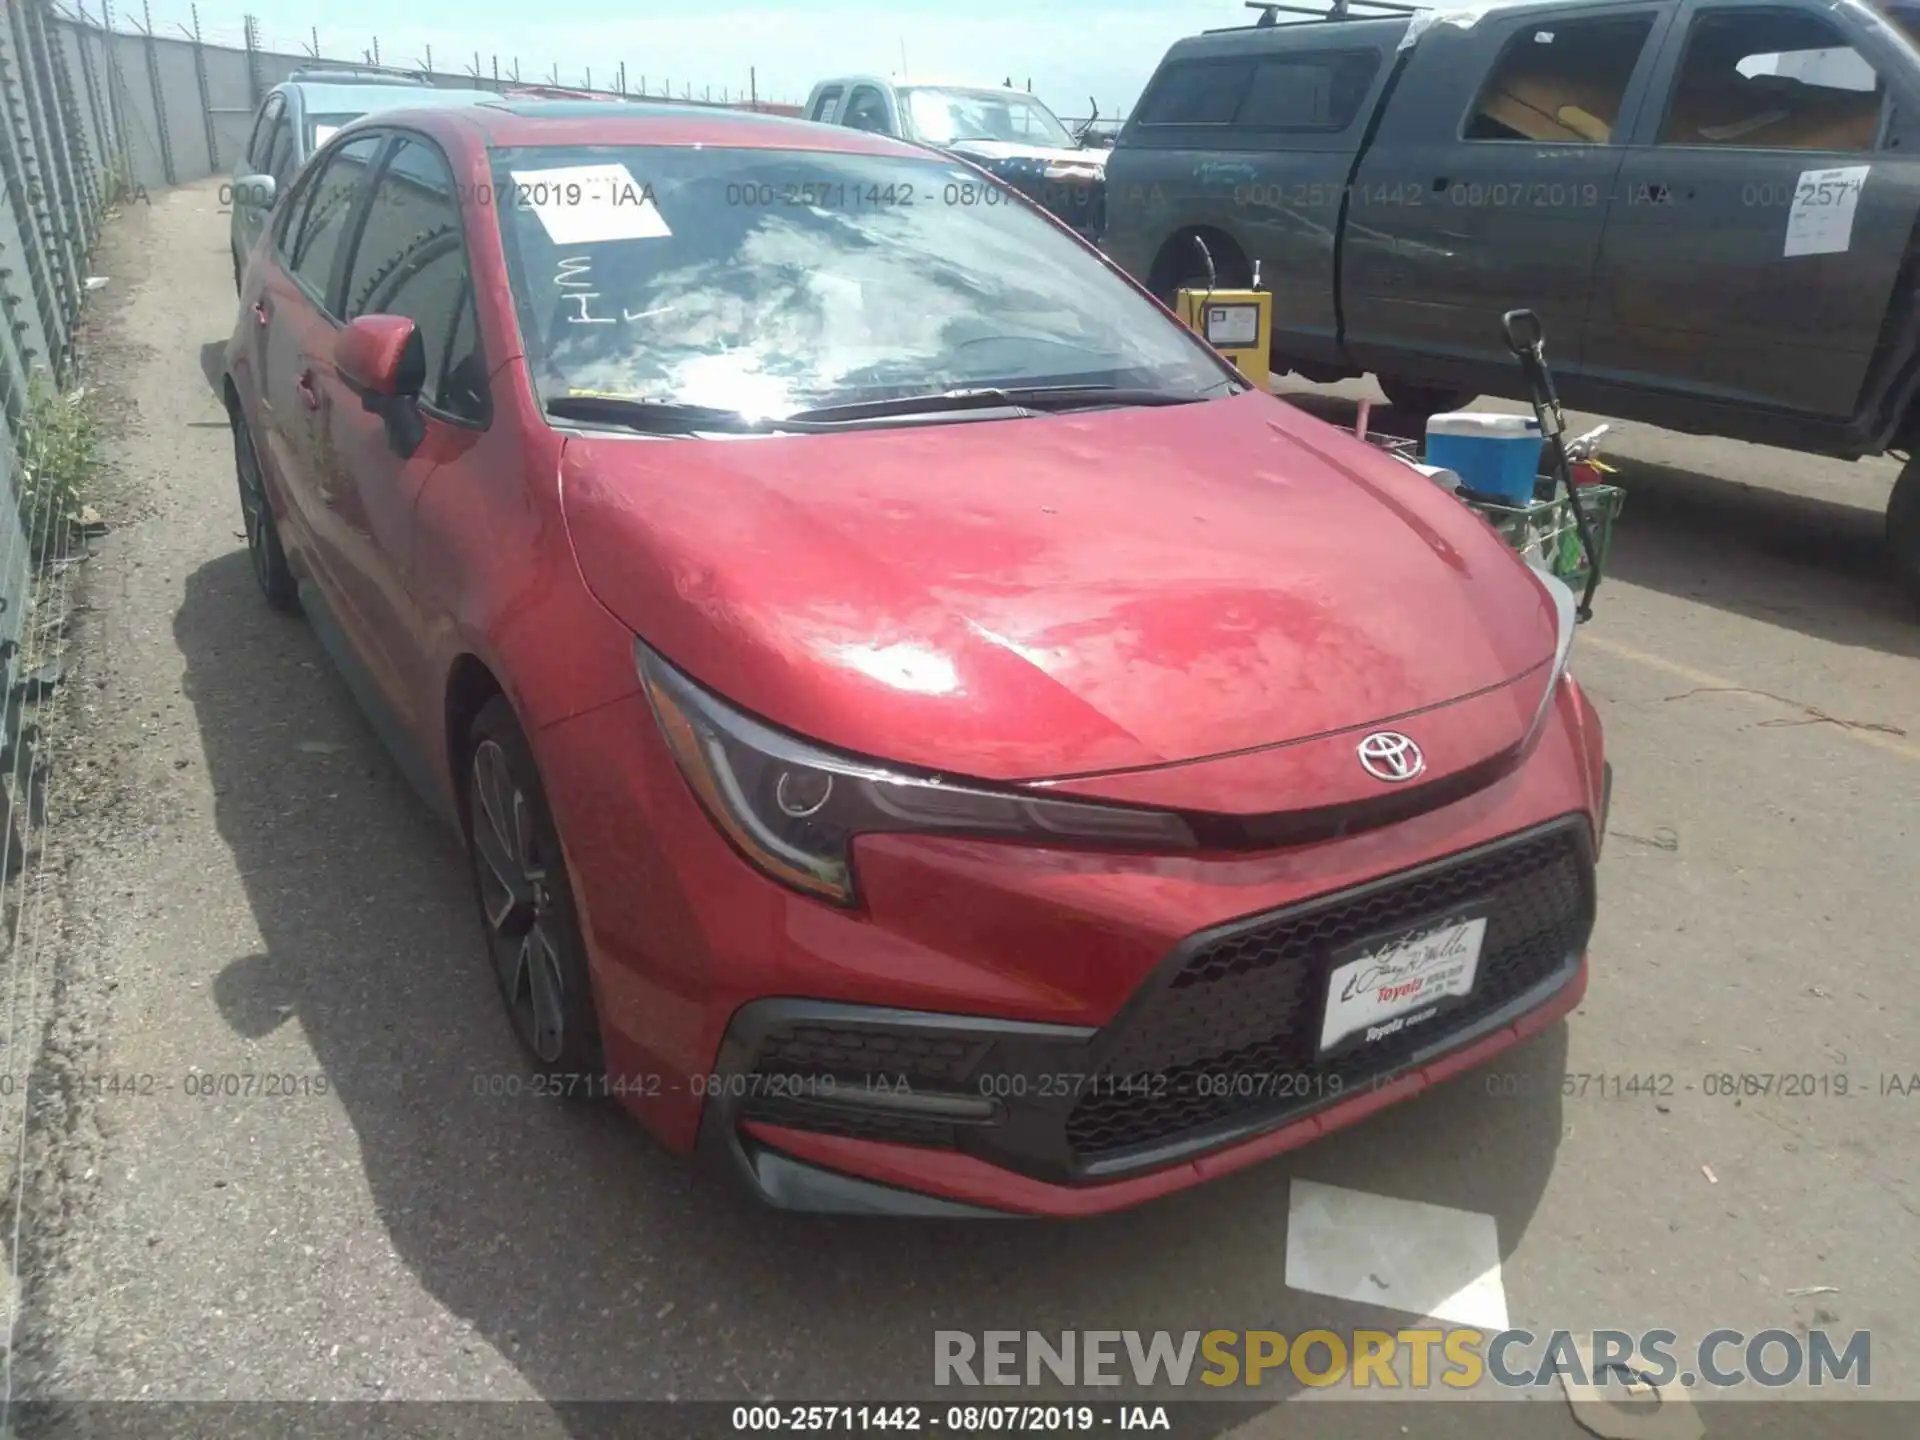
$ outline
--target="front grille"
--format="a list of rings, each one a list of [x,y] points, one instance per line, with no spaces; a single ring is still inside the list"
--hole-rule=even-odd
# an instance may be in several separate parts
[[[1585,944],[1593,918],[1592,865],[1574,827],[1562,827],[1393,880],[1245,924],[1200,946],[1161,987],[1116,1019],[1097,1079],[1088,1085],[1066,1120],[1067,1144],[1084,1160],[1161,1142],[1232,1120],[1313,1108],[1350,1087],[1394,1070],[1416,1051],[1477,1022],[1559,971]],[[1468,907],[1489,917],[1473,995],[1431,1022],[1344,1056],[1315,1059],[1326,980],[1334,951]]]

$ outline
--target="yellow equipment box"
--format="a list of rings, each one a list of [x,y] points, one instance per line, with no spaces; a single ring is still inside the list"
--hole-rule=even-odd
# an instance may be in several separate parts
[[[1234,290],[1180,289],[1176,296],[1176,313],[1180,319],[1226,357],[1248,381],[1265,390],[1270,378],[1269,356],[1272,325],[1272,294],[1260,289]]]

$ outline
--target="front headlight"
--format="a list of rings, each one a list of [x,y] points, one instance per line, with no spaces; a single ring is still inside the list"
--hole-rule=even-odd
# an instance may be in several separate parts
[[[1529,749],[1537,738],[1551,710],[1560,681],[1567,671],[1578,625],[1576,599],[1570,587],[1558,577],[1537,567],[1534,572],[1554,602],[1556,614],[1556,648],[1546,686],[1522,748]]]
[[[854,835],[884,832],[950,833],[1159,851],[1195,849],[1198,843],[1190,826],[1178,815],[1134,808],[1029,797],[1023,794],[949,784],[934,776],[901,774],[867,760],[832,753],[754,720],[702,689],[638,640],[634,649],[640,677],[679,768],[710,817],[743,856],[774,878],[796,889],[848,906],[857,903],[850,854]]]

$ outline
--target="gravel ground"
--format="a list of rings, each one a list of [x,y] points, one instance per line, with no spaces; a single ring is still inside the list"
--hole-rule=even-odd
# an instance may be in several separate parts
[[[243,551],[225,423],[205,372],[233,322],[224,215],[210,181],[129,208],[108,236],[90,356],[114,420],[114,468],[97,503],[113,525],[76,592],[65,742],[51,788],[44,972],[25,1019],[46,1032],[21,1228],[26,1307],[12,1369],[16,1395],[63,1399],[375,1399],[834,1398],[929,1394],[933,1329],[1392,1326],[1404,1318],[1290,1292],[1282,1280],[1289,1175],[1493,1213],[1513,1322],[1533,1326],[1871,1328],[1877,1393],[1920,1397],[1920,1161],[1913,1138],[1920,1100],[1882,1094],[1878,1076],[1919,1071],[1911,974],[1920,926],[1920,630],[1882,574],[1875,537],[1892,467],[1829,462],[1628,427],[1618,445],[1631,495],[1611,579],[1575,659],[1604,713],[1618,776],[1590,998],[1573,1017],[1500,1063],[1517,1097],[1467,1078],[1267,1166],[1143,1211],[1071,1227],[806,1220],[772,1214],[666,1155],[620,1114],[474,1095],[474,1078],[521,1068],[482,967],[462,868],[358,715],[304,626],[261,605]],[[1709,1073],[1848,1074],[1850,1098],[1707,1099]],[[1561,1096],[1562,1073],[1674,1075],[1671,1098]],[[281,1076],[274,1095],[203,1097],[200,1076]],[[1563,1407],[1528,1406],[1527,1435],[1575,1434]],[[515,1427],[586,1433],[563,1415]],[[1338,391],[1301,403],[1350,414]]]

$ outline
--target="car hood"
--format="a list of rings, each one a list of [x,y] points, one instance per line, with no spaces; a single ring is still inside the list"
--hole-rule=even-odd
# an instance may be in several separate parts
[[[1260,392],[1200,404],[809,435],[702,439],[570,436],[560,462],[563,508],[584,582],[610,611],[699,682],[763,719],[832,747],[950,774],[1007,782],[1130,771],[1286,744],[1449,704],[1543,671],[1555,648],[1555,613],[1544,590],[1486,525],[1454,499],[1401,463]],[[1472,742],[1485,753],[1520,741],[1503,721]]]
[[[1105,152],[1084,149],[1041,146],[1010,142],[972,140],[952,142],[946,149],[982,164],[991,169],[1006,161],[1027,161],[1081,165],[1095,171],[1105,171]]]

